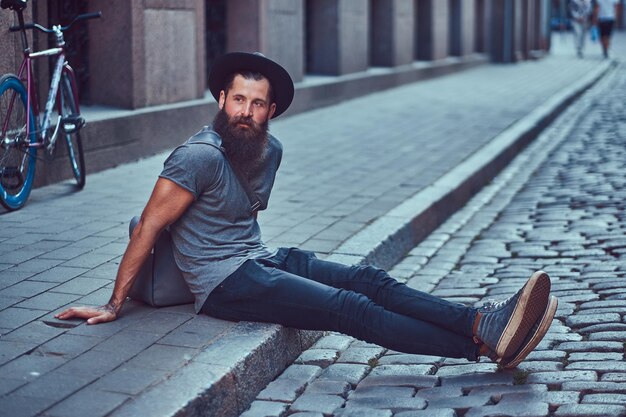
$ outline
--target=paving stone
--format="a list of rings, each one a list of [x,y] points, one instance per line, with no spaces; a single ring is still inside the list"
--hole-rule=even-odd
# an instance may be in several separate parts
[[[426,410],[418,411],[405,411],[398,413],[394,414],[394,417],[457,417],[456,412],[452,409],[431,409],[427,408]]]
[[[582,403],[585,404],[611,404],[626,405],[626,394],[588,394],[583,396]]]
[[[28,382],[20,379],[6,378],[0,378],[0,398],[5,395],[13,391],[14,391]]]
[[[152,344],[144,350],[140,352],[133,358],[126,363],[130,366],[133,367],[173,371],[183,366],[190,361],[200,352],[200,350],[186,347],[164,345],[158,344]]]
[[[378,346],[372,347],[355,347],[355,344],[352,344],[349,348],[342,352],[341,353],[337,361],[339,363],[352,363],[369,364],[370,362],[378,359],[378,363],[382,363],[382,360],[388,356],[380,357],[385,352],[384,348]]]
[[[323,414],[332,414],[334,410],[344,405],[344,399],[339,396],[319,394],[304,394],[297,399],[289,408],[289,413],[300,412],[319,412]]]
[[[31,344],[20,342],[3,341],[5,340],[0,339],[0,365],[4,364],[32,350],[34,346]]]
[[[568,361],[571,363],[579,361],[617,361],[623,359],[623,354],[615,352],[579,352],[575,353],[571,353],[568,357]]]
[[[282,417],[286,415],[288,404],[281,403],[268,401],[261,401],[257,400],[257,401],[252,402],[251,407],[239,416],[242,417],[264,417],[271,416]]]
[[[423,409],[427,406],[427,402],[423,398],[411,397],[361,397],[353,400],[349,399],[346,404],[346,408],[361,408],[384,409],[390,410],[394,413],[407,410],[419,410]]]
[[[72,375],[87,376],[103,376],[131,358],[135,353],[129,353],[121,349],[109,351],[97,351],[92,349],[74,358],[69,360],[63,365],[58,368],[55,372]]]
[[[353,341],[354,339],[348,336],[337,334],[330,334],[319,339],[312,347],[318,349],[330,349],[338,351],[342,351],[347,349]]]
[[[378,376],[370,374],[359,383],[359,387],[372,386],[377,386],[381,385],[388,386],[405,386],[419,388],[428,388],[433,387],[439,383],[439,378],[433,375],[386,375]]]
[[[493,373],[498,369],[498,365],[494,363],[488,363],[479,363],[463,365],[443,366],[437,370],[436,375],[442,377],[446,377],[458,375],[463,375],[475,373],[477,374],[484,373]]]
[[[301,354],[294,362],[303,364],[321,366],[319,367],[326,368],[337,360],[339,356],[339,352],[331,349],[308,349]]]
[[[33,297],[46,291],[55,286],[55,283],[42,282],[25,280],[17,283],[0,291],[0,295],[10,297],[19,297],[26,298]]]
[[[617,331],[626,332],[626,324],[622,323],[606,323],[604,324],[598,324],[585,327],[578,329],[578,333],[583,334],[589,334],[597,332],[610,331]]]
[[[582,341],[579,342],[565,342],[560,344],[555,348],[558,350],[562,350],[568,352],[623,352],[623,345],[618,342]]]
[[[467,396],[429,399],[428,403],[428,407],[433,409],[440,408],[451,408],[459,412],[472,408],[486,405],[490,403],[491,399],[489,395],[475,395],[471,396]]]
[[[616,393],[626,393],[626,383],[616,382],[604,382],[582,381],[570,381],[562,383],[561,390],[583,391],[591,393],[613,392]]]
[[[18,358],[0,367],[0,378],[5,378],[5,377],[27,381],[32,381],[45,374],[59,367],[65,363],[65,359],[57,357],[32,355],[23,355]]]
[[[392,410],[382,410],[363,408],[350,408],[338,411],[334,416],[339,417],[392,417]]]
[[[35,397],[25,397],[13,395],[2,398],[2,409],[3,415],[14,417],[32,417],[42,415],[41,413],[55,403],[55,400],[47,398]]]
[[[98,377],[92,376],[68,375],[54,372],[50,372],[29,382],[11,394],[23,397],[31,397],[44,398],[59,401],[63,399],[94,381]]]
[[[546,403],[552,407],[564,404],[573,403],[577,403],[579,400],[579,394],[571,391],[529,391],[531,392],[517,393],[509,393],[503,394],[498,404],[505,408],[505,406],[521,403],[521,404]]]
[[[589,314],[580,316],[576,315],[567,318],[566,323],[568,326],[575,327],[581,327],[596,324],[614,322],[620,322],[620,315],[616,313],[610,313],[608,314]]]
[[[431,374],[435,369],[435,367],[431,365],[381,365],[374,368],[369,375],[373,377],[376,376],[382,376],[391,375],[395,376],[410,375],[426,375]]]
[[[564,368],[567,370],[590,370],[602,372],[607,371],[626,371],[626,362],[622,361],[581,361],[577,362],[571,363]]]
[[[614,332],[597,332],[589,335],[589,340],[592,341],[618,341],[618,342],[626,340],[626,331],[616,331]]]
[[[378,386],[366,386],[364,387],[358,386],[355,390],[351,392],[348,398],[350,400],[367,397],[413,397],[416,391],[416,389],[412,387],[400,387]]]
[[[135,321],[126,329],[157,334],[165,334],[170,332],[193,318],[193,315],[189,314],[180,314],[163,311],[157,310]]]
[[[116,350],[124,351],[129,358],[146,349],[161,338],[163,334],[134,331],[124,329],[108,338],[94,347],[93,351],[101,351],[110,352]]]
[[[319,379],[346,381],[354,386],[368,374],[370,367],[366,365],[352,364],[333,364],[328,367],[320,374]]]
[[[563,362],[543,361],[524,361],[517,366],[517,369],[522,371],[529,372],[538,372],[559,371],[563,369]]]
[[[459,397],[463,395],[463,391],[461,387],[449,386],[445,387],[436,387],[420,389],[415,396],[425,399],[429,401],[433,399],[444,398]]]
[[[162,338],[158,340],[160,344],[193,348],[201,348],[210,343],[210,341],[232,328],[237,323],[228,321],[209,318],[208,316],[199,315],[186,322],[167,334]]]
[[[547,351],[543,351],[535,350],[530,353],[526,358],[524,362],[525,363],[529,361],[561,361],[565,359],[567,355],[567,353],[563,351],[553,350]]]
[[[573,404],[566,404],[559,407],[554,414],[557,417],[611,417],[620,416],[626,413],[626,407],[618,405]]]
[[[306,387],[305,392],[312,394],[321,394],[338,395],[344,398],[346,398],[351,389],[351,385],[345,381],[317,380],[312,382]],[[362,384],[358,385],[362,387]]]
[[[129,397],[126,395],[86,388],[75,393],[57,405],[46,411],[46,415],[53,417],[76,417],[88,415],[95,417],[104,416],[116,408]]]
[[[626,373],[620,372],[613,373],[613,372],[602,374],[601,381],[626,382]]]
[[[483,387],[476,387],[471,389],[468,394],[469,396],[476,395],[489,395],[494,401],[499,402],[504,394],[528,393],[545,392],[547,391],[547,386],[538,384],[520,384],[518,385],[495,385]]]
[[[514,372],[500,372],[498,373],[476,374],[464,375],[445,377],[441,377],[441,386],[458,386],[466,390],[476,387],[495,385],[512,385],[514,380]]]
[[[283,378],[278,378],[267,385],[265,389],[258,394],[257,400],[276,401],[291,403],[304,391],[308,381],[306,380],[299,380]]]
[[[398,354],[394,355],[386,355],[382,357],[378,361],[380,365],[389,365],[398,364],[402,365],[421,364],[433,364],[441,362],[445,359],[444,358],[435,356],[424,355],[406,354]]]
[[[65,332],[66,330],[49,326],[40,321],[33,321],[25,325],[2,336],[3,340],[10,341],[22,342],[34,345],[39,345],[48,341]]]
[[[297,412],[299,413],[292,414],[289,416],[298,417],[323,417],[325,416],[321,413],[315,412]]]
[[[309,365],[292,364],[288,367],[285,370],[279,377],[280,378],[311,381],[316,378],[321,374],[322,370],[319,366]]]
[[[474,417],[497,416],[508,416],[531,417],[546,417],[550,416],[548,404],[542,403],[527,403],[522,402],[503,405],[498,404],[472,408],[467,411],[464,415],[464,417]]]
[[[71,279],[58,286],[54,288],[54,293],[62,293],[82,295],[86,295],[105,286],[111,282],[110,280],[94,278],[84,277],[76,277],[78,278]]]

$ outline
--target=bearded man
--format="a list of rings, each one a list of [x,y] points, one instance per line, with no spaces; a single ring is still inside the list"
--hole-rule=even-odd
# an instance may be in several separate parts
[[[206,127],[173,151],[167,159],[151,196],[132,235],[118,271],[112,297],[107,305],[99,307],[73,307],[57,315],[61,319],[80,317],[93,324],[115,320],[143,263],[147,258],[159,235],[168,225],[171,231],[176,262],[195,298],[195,310],[221,319],[269,322],[302,329],[336,331],[398,351],[476,360],[486,355],[504,367],[514,367],[538,344],[551,324],[557,305],[556,297],[550,297],[550,279],[545,272],[537,271],[516,294],[503,302],[488,304],[478,309],[447,301],[408,287],[392,278],[383,270],[369,266],[347,266],[317,259],[313,253],[293,248],[267,249],[262,240],[255,213],[266,208],[282,154],[280,142],[268,132],[269,120],[283,113],[293,100],[294,88],[290,76],[280,65],[257,53],[229,53],[216,61],[209,78],[209,88],[218,102],[219,110],[212,126]],[[251,204],[249,188],[258,204]]]

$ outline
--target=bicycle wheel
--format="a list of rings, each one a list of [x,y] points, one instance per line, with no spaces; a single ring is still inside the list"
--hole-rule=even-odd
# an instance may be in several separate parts
[[[60,88],[60,94],[62,115],[62,126],[61,133],[65,138],[69,158],[72,172],[76,181],[77,188],[80,190],[84,187],[86,180],[86,176],[84,156],[80,134],[80,129],[83,123],[77,108],[74,97],[74,91],[72,87],[72,83],[67,73],[63,73]]]
[[[35,120],[32,112],[27,111],[27,92],[19,78],[10,74],[0,77],[0,203],[9,210],[17,210],[25,204],[31,191],[35,174],[37,148],[28,145],[36,143]]]

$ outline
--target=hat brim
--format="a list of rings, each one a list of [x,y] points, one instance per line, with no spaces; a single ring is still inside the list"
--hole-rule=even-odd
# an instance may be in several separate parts
[[[233,52],[221,56],[215,62],[211,70],[208,82],[210,90],[214,98],[218,101],[220,93],[225,86],[226,81],[231,74],[238,71],[251,71],[260,73],[268,79],[272,87],[276,109],[272,117],[275,118],[287,110],[293,100],[294,92],[294,87],[293,82],[289,74],[282,66],[260,54],[240,52]]]

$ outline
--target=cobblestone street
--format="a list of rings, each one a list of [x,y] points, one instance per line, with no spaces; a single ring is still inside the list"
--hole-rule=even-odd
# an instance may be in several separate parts
[[[559,298],[558,313],[545,339],[516,370],[503,371],[487,359],[478,363],[427,356],[400,354],[335,333],[324,336],[260,394],[243,417],[285,415],[292,417],[353,416],[365,417],[542,416],[626,416],[626,233],[626,176],[626,66],[622,63],[562,115],[531,146],[519,155],[495,180],[395,266],[391,273],[412,287],[469,305],[479,305],[488,299],[502,299],[514,293],[535,269],[543,269],[551,275],[553,294]]]

